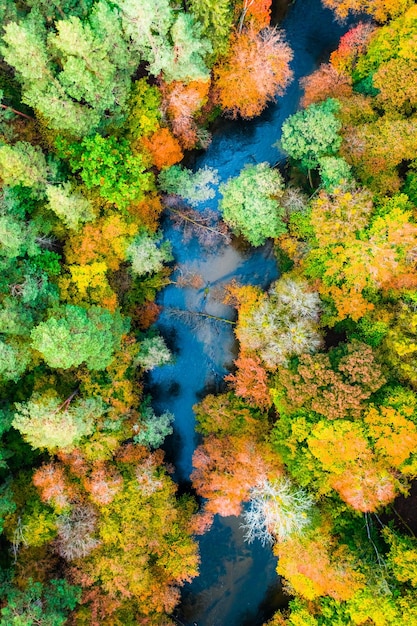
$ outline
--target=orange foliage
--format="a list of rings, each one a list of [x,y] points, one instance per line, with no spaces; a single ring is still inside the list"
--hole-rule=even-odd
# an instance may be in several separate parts
[[[66,465],[74,476],[81,478],[85,476],[88,471],[89,467],[87,462],[80,449],[75,448],[69,452],[64,451],[60,449],[57,453],[58,458]]]
[[[161,107],[169,122],[173,133],[181,145],[185,149],[192,149],[198,142],[201,138],[199,129],[194,118],[206,102],[210,85],[210,81],[191,81],[188,85],[178,81],[174,81],[168,84],[161,82],[159,86],[163,98]]]
[[[282,543],[277,543],[274,550],[279,560],[277,571],[290,583],[290,588],[308,600],[312,600],[320,596],[327,595],[339,601],[345,601],[349,599],[364,586],[365,581],[363,575],[353,570],[353,559],[346,546],[337,544],[336,538],[332,537],[327,528],[320,528],[309,534],[301,537],[294,536]]]
[[[267,104],[283,93],[292,76],[289,64],[292,58],[292,51],[284,41],[280,32],[274,29],[265,29],[258,34],[251,26],[247,31],[232,36],[230,50],[228,56],[214,68],[214,85],[217,102],[228,115],[233,118],[241,117],[247,119],[254,117],[260,114]]]
[[[206,511],[224,516],[239,515],[242,509],[242,502],[249,500],[251,488],[261,481],[267,479],[271,473],[275,476],[282,471],[275,456],[266,444],[256,442],[247,437],[231,436],[216,437],[210,434],[194,453],[193,460],[194,470],[191,477],[194,487],[199,495],[208,499]]]
[[[268,379],[266,371],[263,367],[260,359],[256,356],[252,357],[242,354],[236,359],[235,364],[238,368],[235,374],[229,374],[224,380],[231,382],[237,395],[243,397],[255,406],[267,409],[271,406],[272,402],[267,385]]]
[[[341,359],[337,367],[332,367],[328,354],[301,355],[296,373],[283,369],[280,373],[281,384],[285,389],[286,401],[291,409],[302,407],[315,411],[331,420],[340,419],[346,416],[355,417],[359,416],[366,400],[386,382],[381,369],[375,358],[371,347],[365,344],[354,341],[348,345],[348,354]]]
[[[339,476],[331,478],[331,485],[339,494],[342,499],[356,510],[363,512],[373,512],[393,501],[397,494],[395,478],[384,463],[372,462],[374,463],[363,462],[365,463],[355,463]]]
[[[365,12],[373,16],[377,21],[384,22],[391,18],[399,15],[404,12],[407,7],[411,4],[413,0],[323,0],[323,4],[327,7],[334,10],[338,18],[345,19],[350,11],[358,13]]]
[[[352,93],[352,80],[350,76],[339,72],[330,64],[323,64],[314,72],[300,81],[301,86],[304,90],[304,95],[301,101],[301,106],[306,107],[313,103],[324,101],[328,98],[335,98],[337,99],[349,97]]]
[[[33,479],[34,485],[39,489],[41,498],[44,502],[48,502],[52,506],[59,512],[69,507],[75,495],[73,487],[69,484],[62,465],[56,463],[44,464],[34,472]]]
[[[104,260],[108,268],[112,270],[119,269],[121,262],[125,260],[125,256],[126,250],[132,238],[138,231],[138,225],[126,222],[120,214],[110,214],[110,215],[99,219],[93,224],[86,224],[80,232],[71,236],[65,246],[66,259],[69,264],[76,264],[85,265],[97,261]]]
[[[154,324],[159,316],[161,309],[155,302],[147,302],[141,306],[136,307],[136,309],[132,312],[132,316],[134,319],[140,330],[146,330],[153,324]]]
[[[341,37],[339,45],[336,51],[332,52],[330,56],[330,63],[340,74],[350,74],[359,55],[365,51],[371,35],[376,28],[370,24],[365,24],[361,22]],[[333,2],[336,0],[327,0],[327,2]]]
[[[271,8],[272,0],[243,0],[243,2],[239,2],[236,9],[240,14],[240,23],[250,23],[251,25],[257,32],[266,27],[269,26],[271,18]]]
[[[373,452],[370,447],[364,431],[359,424],[343,420],[331,423],[321,422],[314,427],[308,441],[309,448],[312,453],[320,462],[323,468],[328,474],[328,480],[331,487],[337,491],[341,499],[358,511],[365,512],[372,512],[394,500],[397,494],[397,484],[394,474],[385,460],[377,457]]]
[[[94,465],[90,474],[83,479],[83,484],[86,490],[90,495],[91,500],[98,505],[105,505],[110,503],[121,489],[123,485],[123,480],[121,476],[103,462],[99,462]]]
[[[146,227],[149,231],[154,232],[159,228],[159,219],[162,212],[163,208],[160,198],[157,194],[152,193],[146,195],[146,197],[140,202],[129,205],[128,210],[129,214],[135,218],[135,222]]]
[[[257,287],[250,285],[242,286],[235,282],[231,282],[227,287],[227,290],[225,300],[225,304],[228,304],[237,308],[239,316],[238,324],[239,326],[245,323],[245,319],[252,314],[255,308],[259,307],[260,304],[267,296]]]
[[[167,128],[160,128],[150,137],[145,137],[142,139],[142,143],[151,155],[153,164],[159,169],[171,166],[181,161],[184,156],[179,143]]]

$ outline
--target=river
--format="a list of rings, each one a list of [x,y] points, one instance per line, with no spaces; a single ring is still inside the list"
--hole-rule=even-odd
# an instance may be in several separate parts
[[[255,284],[265,289],[280,275],[270,243],[255,249],[236,241],[210,250],[202,249],[196,239],[184,244],[180,232],[174,229],[167,218],[163,225],[165,238],[171,241],[176,264],[183,274],[199,274],[202,278],[202,287],[195,289],[169,285],[160,294],[157,301],[163,309],[157,325],[174,355],[174,363],[151,371],[148,385],[156,412],[170,411],[175,415],[174,434],[166,439],[167,459],[175,465],[175,478],[182,489],[188,489],[194,449],[198,443],[192,406],[208,393],[219,392],[224,388],[223,379],[232,366],[237,350],[232,325],[197,315],[185,319],[172,312],[182,310],[234,319],[234,310],[221,303],[221,287],[234,279],[243,284]],[[239,517],[220,518],[216,516],[212,529],[199,539],[201,559],[200,575],[183,588],[181,604],[176,614],[177,622],[189,626],[261,626],[277,607],[285,605],[286,599],[281,590],[276,572],[276,560],[269,549],[257,541],[250,545],[244,543]],[[335,22],[332,12],[322,7],[320,0],[294,0],[280,25],[294,53],[292,64],[294,79],[284,95],[253,121],[222,121],[216,125],[211,144],[204,153],[197,153],[192,161],[195,169],[207,166],[217,169],[221,183],[238,174],[244,165],[266,161],[272,164],[284,163],[285,155],[272,145],[279,139],[281,126],[285,119],[297,110],[301,93],[299,85],[300,78],[309,74],[337,47],[340,36],[348,29],[348,25]],[[215,198],[203,206],[216,210],[219,197],[217,193]],[[275,6],[275,15],[283,14],[284,1]],[[178,269],[173,275],[173,281],[179,274]]]

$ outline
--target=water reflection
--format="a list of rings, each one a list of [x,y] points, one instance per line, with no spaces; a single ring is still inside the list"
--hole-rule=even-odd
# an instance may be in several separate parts
[[[222,303],[217,294],[232,278],[241,283],[258,285],[265,289],[279,275],[270,244],[254,250],[236,239],[231,246],[208,251],[201,248],[195,239],[185,244],[167,218],[164,228],[165,235],[172,243],[176,263],[186,272],[199,274],[203,282],[199,288],[180,288],[171,284],[159,295],[158,302],[163,308],[158,326],[175,353],[175,363],[153,370],[149,382],[156,412],[171,411],[175,416],[174,434],[166,440],[167,459],[175,464],[175,477],[182,489],[187,488],[192,467],[192,455],[199,439],[195,432],[195,420],[192,408],[209,390],[221,391],[224,377],[237,354],[232,325],[211,320],[207,315],[233,319],[234,311]],[[177,623],[202,626],[259,626],[271,616],[275,608],[285,604],[276,573],[276,560],[269,549],[256,542],[250,546],[244,543],[239,518],[216,518],[212,530],[200,539],[201,562],[200,575],[184,588]],[[272,105],[257,119],[247,122],[222,121],[217,124],[212,143],[206,152],[192,154],[191,165],[196,168],[207,166],[216,168],[222,182],[238,174],[245,164],[266,161],[273,165],[286,158],[275,146],[283,121],[297,110],[300,96],[299,79],[311,73],[336,48],[339,38],[350,26],[335,22],[332,13],[322,7],[320,0],[295,0],[283,24],[287,40],[294,52],[293,66],[294,78],[285,95]],[[216,211],[219,194],[207,205]]]

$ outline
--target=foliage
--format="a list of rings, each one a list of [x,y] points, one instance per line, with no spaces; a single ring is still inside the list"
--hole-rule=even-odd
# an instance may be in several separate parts
[[[212,50],[209,41],[202,36],[202,28],[198,21],[195,21],[193,15],[180,12],[176,15],[167,0],[162,0],[157,3],[145,0],[139,4],[131,0],[118,0],[116,5],[120,8],[124,31],[131,39],[133,47],[147,63],[147,69],[152,76],[157,76],[161,73],[166,81],[170,82],[175,80],[187,82],[208,78],[209,71],[204,62],[204,56]]]
[[[268,27],[259,32],[250,26],[247,30],[232,35],[229,52],[214,68],[214,75],[216,94],[216,100],[226,114],[233,118],[241,117],[247,119],[258,116],[269,102],[283,94],[292,76],[289,64],[292,58],[292,51],[285,42],[281,32],[273,28]]]
[[[45,183],[48,177],[48,170],[46,161],[44,155],[39,147],[34,147],[29,143],[19,141],[12,146],[8,145],[0,145],[0,176],[4,184],[12,186],[21,185],[31,187]]]
[[[78,137],[90,134],[101,125],[108,125],[109,120],[120,120],[124,114],[129,94],[130,77],[135,67],[127,41],[122,33],[118,14],[105,0],[95,3],[87,20],[74,16],[56,21],[54,31],[48,34],[44,20],[36,9],[17,22],[9,22],[5,27],[4,44],[1,50],[7,63],[13,67],[22,85],[22,100],[34,109],[41,118],[53,129],[66,132]]]
[[[266,162],[255,165],[248,165],[243,169],[238,177],[231,179],[219,187],[223,197],[219,205],[224,219],[237,233],[241,233],[253,246],[262,245],[268,237],[277,237],[287,230],[283,220],[284,211],[279,202],[283,192],[283,181],[279,171],[272,169]]]
[[[90,222],[94,220],[95,216],[91,203],[78,191],[74,190],[70,182],[66,182],[61,186],[56,186],[48,185],[46,189],[46,193],[49,203],[49,207],[64,223],[69,228],[75,230],[79,228],[80,223]]]
[[[347,17],[349,11],[358,13],[365,12],[375,17],[376,20],[383,22],[398,15],[402,14],[411,3],[409,0],[367,0],[364,2],[361,0],[323,0],[324,5],[329,8],[335,10],[337,16],[343,19]]]
[[[165,412],[157,417],[149,401],[147,401],[142,404],[140,412],[140,424],[134,429],[139,431],[134,437],[134,442],[140,445],[145,445],[155,449],[161,446],[167,436],[173,433],[172,423],[174,419],[173,413]]]
[[[252,488],[249,508],[244,511],[243,516],[244,521],[243,526],[245,533],[245,540],[251,543],[256,537],[264,544],[284,541],[293,534],[302,534],[305,528],[311,521],[309,515],[313,502],[311,497],[302,490],[295,490],[288,479],[284,478],[270,482],[266,481]]]
[[[219,180],[216,170],[207,166],[194,172],[179,165],[175,165],[161,172],[158,178],[160,187],[165,193],[178,195],[186,200],[191,206],[195,207],[204,202],[215,197],[215,189],[212,187],[218,184]]]
[[[68,158],[73,172],[79,172],[82,179],[87,189],[98,188],[99,195],[104,199],[113,203],[120,209],[127,208],[130,203],[139,201],[143,199],[145,191],[152,189],[153,178],[151,174],[145,171],[143,157],[139,154],[132,154],[128,142],[123,139],[118,139],[113,136],[105,138],[96,133],[93,137],[86,138],[80,143],[70,144],[64,140],[57,141],[57,146],[60,154]]]
[[[104,413],[104,406],[101,400],[93,398],[80,399],[63,401],[57,397],[34,396],[26,403],[15,403],[16,410],[13,421],[13,426],[20,431],[33,448],[45,448],[52,452],[58,449],[69,449],[75,446],[81,439],[93,433],[95,428],[95,422]]]
[[[156,367],[159,367],[171,361],[172,357],[171,353],[165,343],[164,339],[161,336],[157,335],[156,336],[144,338],[140,343],[140,348],[134,363],[144,369],[142,370],[148,371]]]
[[[298,112],[286,119],[282,127],[281,147],[288,153],[290,157],[300,162],[301,166],[307,169],[312,169],[318,167],[320,158],[334,155],[340,146],[342,140],[338,133],[342,125],[335,115],[340,110],[340,105],[337,100],[329,98],[320,104],[311,104],[307,109]]]
[[[168,121],[173,134],[178,140],[183,149],[191,149],[197,146],[207,148],[210,142],[210,136],[208,132],[197,124],[197,119],[207,101],[210,87],[210,81],[206,80],[194,80],[187,84],[180,81],[174,81],[168,84],[163,82],[160,83],[160,90],[163,97],[161,108]]]
[[[7,582],[1,584],[1,594],[7,603],[5,607],[1,609],[1,623],[5,626],[28,626],[35,623],[44,626],[63,626],[67,621],[68,613],[75,608],[81,597],[81,588],[70,584],[62,579],[52,579],[48,586],[30,579],[25,588],[21,590]]]
[[[150,154],[154,165],[160,170],[165,167],[169,167],[181,161],[184,156],[179,143],[177,140],[167,128],[159,128],[151,137],[143,139],[143,145]]]
[[[33,348],[41,353],[46,362],[52,367],[67,369],[85,363],[89,369],[103,369],[112,361],[114,350],[120,346],[121,337],[128,329],[128,324],[118,312],[112,314],[108,311],[98,306],[93,306],[88,311],[78,306],[66,305],[60,307],[49,319],[39,324],[31,333]]]
[[[264,300],[247,315],[240,317],[236,333],[241,344],[245,349],[252,351],[259,355],[267,369],[273,370],[279,365],[285,365],[293,354],[301,354],[306,351],[315,352],[321,345],[321,337],[317,325],[321,308],[317,293],[310,290],[308,285],[305,281],[295,278],[284,276],[275,283],[270,290],[268,298]]]
[[[163,269],[163,264],[172,260],[171,247],[169,242],[165,241],[159,247],[158,244],[161,240],[161,236],[150,236],[145,233],[135,238],[126,251],[126,258],[130,260],[132,272],[139,276],[150,273],[158,272]]]
[[[202,34],[209,39],[213,49],[212,55],[214,60],[227,53],[229,37],[233,21],[233,3],[229,0],[195,0],[191,0],[189,4],[191,12],[202,26]]]

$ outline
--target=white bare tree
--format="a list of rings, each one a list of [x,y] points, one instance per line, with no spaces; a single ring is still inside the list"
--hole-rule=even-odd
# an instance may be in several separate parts
[[[311,497],[301,489],[295,489],[287,478],[282,478],[272,481],[264,480],[251,490],[251,497],[249,508],[243,513],[244,523],[242,527],[245,531],[245,540],[250,543],[259,538],[263,545],[270,544],[283,541],[291,535],[300,533],[310,524],[313,501]]]

